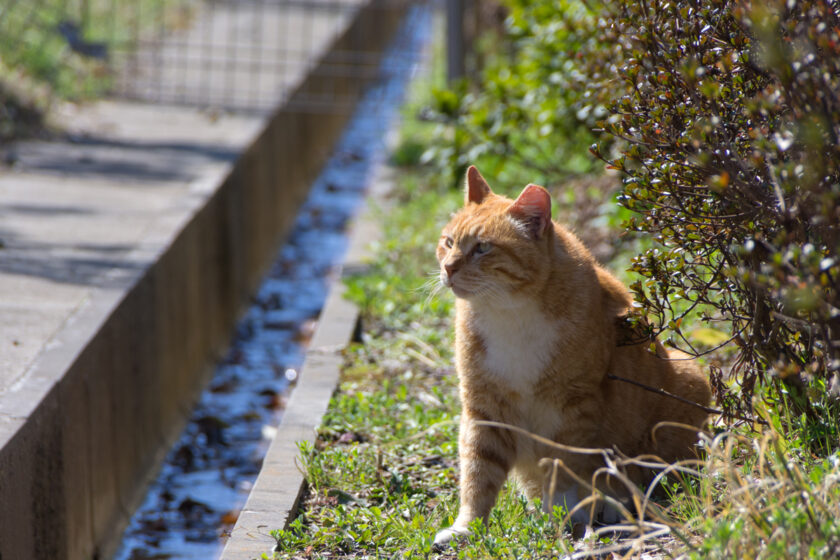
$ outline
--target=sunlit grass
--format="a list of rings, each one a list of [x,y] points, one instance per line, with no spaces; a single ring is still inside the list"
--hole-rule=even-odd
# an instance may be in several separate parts
[[[383,241],[376,247],[376,259],[365,274],[348,280],[348,294],[363,310],[364,338],[346,352],[342,383],[331,404],[315,446],[301,449],[300,458],[309,489],[300,514],[286,530],[277,530],[278,558],[535,558],[637,557],[656,558],[840,558],[840,458],[837,454],[839,403],[825,395],[813,401],[813,414],[790,414],[797,407],[781,382],[769,383],[755,409],[762,424],[727,426],[715,421],[703,437],[702,458],[677,465],[650,465],[659,473],[657,488],[634,488],[636,507],[627,509],[621,533],[605,527],[580,539],[573,539],[562,508],[543,514],[539,504],[525,501],[510,482],[505,486],[486,526],[477,522],[469,539],[441,552],[431,549],[435,532],[452,523],[457,511],[457,424],[459,416],[457,385],[452,365],[451,293],[431,293],[437,268],[433,252],[440,228],[462,203],[462,193],[451,188],[449,177],[423,165],[421,147],[430,141],[432,124],[416,119],[422,97],[405,111],[407,121],[394,163],[401,164],[397,188],[378,216],[384,227]],[[614,240],[607,265],[629,283],[637,277],[626,271],[633,256],[650,245],[650,240],[619,237],[626,212],[601,192],[583,188],[562,195],[554,209],[560,221],[573,222],[578,210],[598,206],[597,214],[586,223],[574,224],[578,232],[588,227],[604,228]],[[714,347],[721,330],[694,315],[687,317],[679,327],[701,348]],[[620,479],[633,458],[610,455],[612,474]],[[705,357],[710,364],[726,360],[728,355],[719,351]]]
[[[118,50],[124,51],[149,38],[150,31],[183,27],[193,14],[194,4],[188,0],[169,2],[162,0],[137,0],[130,2],[116,2],[112,0],[89,0],[81,2],[68,2],[64,0],[0,1],[0,81],[16,86],[22,79],[34,83],[33,87],[45,88],[57,99],[78,100],[101,96],[112,87],[114,54]],[[23,89],[18,87],[17,95],[28,95],[33,88]]]

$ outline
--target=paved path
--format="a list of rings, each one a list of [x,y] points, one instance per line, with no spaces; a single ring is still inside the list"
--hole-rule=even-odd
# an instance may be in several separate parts
[[[142,498],[141,491],[176,435],[206,375],[208,364],[227,341],[238,312],[263,270],[348,116],[344,109],[315,112],[308,107],[311,96],[338,91],[349,100],[363,88],[357,74],[336,75],[323,58],[281,110],[237,113],[161,105],[110,101],[62,109],[56,118],[66,132],[54,141],[26,142],[10,147],[0,158],[11,165],[0,168],[0,536],[0,555],[4,558],[106,558],[115,551],[117,537]],[[365,4],[334,43],[328,54],[383,50],[403,11],[398,5],[384,9]],[[334,38],[325,34],[322,46]]]
[[[57,115],[57,121],[68,133],[65,139],[49,142],[25,142],[9,148],[3,159],[14,163],[0,171],[0,396],[21,379],[56,333],[100,290],[121,288],[151,263],[176,228],[211,192],[220,173],[230,166],[259,131],[263,117],[256,113],[236,116],[213,110],[206,111],[145,103],[107,101],[84,106],[68,106]],[[203,87],[208,100],[231,100],[240,105],[259,100],[255,108],[266,108],[269,97],[279,104],[285,89],[298,82],[313,56],[319,56],[347,22],[347,10],[309,10],[285,0],[257,0],[253,2],[221,2],[199,13],[192,28],[149,47],[140,56],[148,59],[125,87],[142,97],[175,95],[177,84],[186,96]],[[262,65],[253,68],[241,65],[242,72],[257,72],[262,79],[256,86],[246,83],[246,75],[226,74],[227,66],[214,66],[216,72],[191,71],[181,75],[182,63],[173,53],[182,51],[179,41],[193,44],[216,36],[216,49],[233,48],[224,41],[238,36],[241,49],[230,51],[243,57],[260,47]],[[277,64],[273,73],[268,62],[283,50],[285,70]],[[151,76],[152,62],[162,54],[166,62]],[[346,7],[359,2],[343,0]]]
[[[72,326],[72,316],[104,290],[121,290],[151,264],[179,226],[217,186],[212,180],[230,166],[259,129],[259,118],[228,116],[213,118],[196,111],[137,104],[106,102],[71,110],[61,117],[72,131],[65,141],[21,143],[11,148],[14,166],[0,171],[0,335],[0,396],[14,388],[58,331]]]

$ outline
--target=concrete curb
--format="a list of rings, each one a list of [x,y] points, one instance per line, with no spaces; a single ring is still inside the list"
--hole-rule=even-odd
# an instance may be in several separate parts
[[[341,351],[350,341],[358,320],[358,309],[342,297],[342,285],[339,281],[331,291],[321,315],[318,328],[306,356],[299,380],[292,393],[276,435],[269,448],[257,479],[222,555],[223,560],[258,558],[264,553],[270,553],[275,543],[269,531],[285,527],[294,519],[304,486],[303,476],[298,463],[298,445],[303,442],[314,443],[316,432],[338,383],[342,361]]]
[[[343,359],[342,352],[354,338],[360,326],[358,308],[343,297],[345,289],[341,278],[336,278],[331,287],[301,369],[299,381],[293,390],[275,437],[270,446],[257,479],[222,554],[221,560],[248,560],[271,554],[276,542],[269,532],[279,529],[287,529],[298,513],[299,501],[307,485],[298,460],[300,443],[315,443],[317,429],[320,425],[339,382]],[[342,276],[361,273],[371,258],[368,248],[381,234],[378,222],[372,217],[371,202],[382,200],[392,184],[390,169],[383,165],[379,167],[367,195],[365,207],[351,226],[349,249],[342,265]]]
[[[104,558],[113,553],[124,528],[170,443],[176,438],[218,352],[228,344],[231,327],[293,220],[310,184],[348,118],[349,111],[303,112],[294,108],[309,97],[327,92],[356,97],[364,84],[352,76],[337,76],[327,68],[331,54],[350,51],[381,52],[404,11],[404,4],[375,1],[365,7],[283,107],[250,140],[236,163],[218,167],[204,177],[181,215],[163,217],[139,249],[136,266],[95,291],[67,321],[23,377],[0,394],[0,560]],[[343,333],[326,333],[312,342],[324,348]]]

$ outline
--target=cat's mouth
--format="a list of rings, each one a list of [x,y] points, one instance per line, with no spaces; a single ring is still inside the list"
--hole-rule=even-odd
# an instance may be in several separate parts
[[[450,287],[455,296],[464,298],[472,293],[464,289],[453,284]]]
[[[442,285],[449,289],[453,292],[456,297],[466,297],[472,293],[456,283],[453,278],[445,274],[441,274],[440,278]]]
[[[462,288],[457,287],[452,285],[451,289],[454,295],[458,298],[465,299],[469,299],[473,294],[473,293]]]

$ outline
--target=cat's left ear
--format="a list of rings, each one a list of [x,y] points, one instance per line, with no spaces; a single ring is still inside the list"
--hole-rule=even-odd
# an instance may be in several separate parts
[[[551,197],[544,187],[529,183],[509,209],[508,213],[527,230],[528,234],[538,239],[544,235],[551,222]]]
[[[492,192],[486,181],[475,166],[470,166],[467,171],[465,194],[465,205],[472,203],[481,204],[484,199]]]

